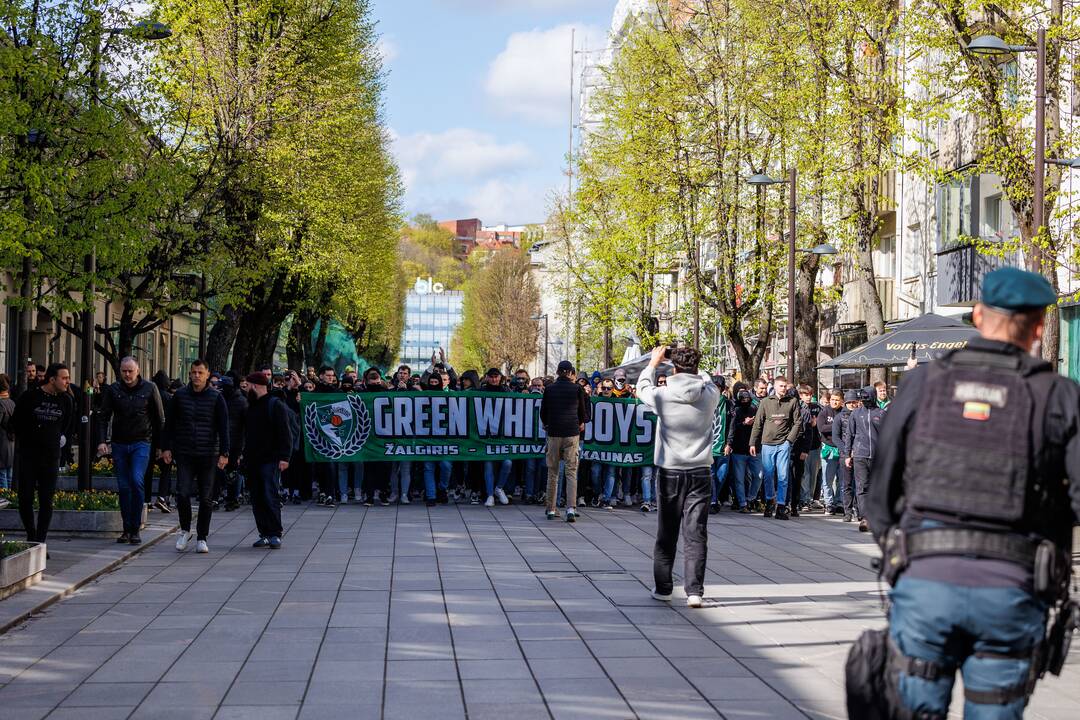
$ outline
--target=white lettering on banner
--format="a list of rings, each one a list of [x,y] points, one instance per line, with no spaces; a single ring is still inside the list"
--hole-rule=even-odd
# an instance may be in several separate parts
[[[446,420],[446,398],[442,397],[425,398],[430,400],[431,434],[436,437],[443,437],[447,435]]]
[[[464,397],[448,397],[449,409],[448,417],[449,423],[449,435],[456,437],[466,437],[468,433],[467,399]]]
[[[485,452],[489,455],[533,454],[542,454],[546,453],[546,445],[506,444],[508,445],[485,445]]]
[[[595,442],[604,443],[608,443],[612,442],[614,433],[613,421],[614,415],[614,406],[618,403],[597,403],[593,405],[592,434],[592,438]]]
[[[413,425],[413,405],[408,397],[396,397],[394,400],[394,428],[396,437],[407,437],[416,435]]]
[[[613,463],[640,464],[645,461],[643,453],[627,453],[607,451],[583,450],[580,453],[580,457],[586,460],[604,463]]]
[[[456,445],[401,446],[394,443],[386,443],[384,450],[384,456],[436,456],[459,455],[461,449]]]
[[[374,422],[376,435],[384,437],[390,437],[394,436],[394,414],[391,408],[390,397],[375,397],[373,403],[372,407],[375,417]]]
[[[630,431],[638,405],[626,403],[616,403],[615,410],[618,427],[618,437],[621,444],[625,443],[630,436]]]
[[[489,437],[498,436],[500,430],[504,401],[502,397],[473,398],[478,432],[481,437]]]
[[[647,411],[645,405],[641,404],[637,404],[635,417],[636,425],[639,430],[636,438],[636,442],[641,445],[647,445],[653,442],[653,438],[655,429],[655,421],[646,416]]]

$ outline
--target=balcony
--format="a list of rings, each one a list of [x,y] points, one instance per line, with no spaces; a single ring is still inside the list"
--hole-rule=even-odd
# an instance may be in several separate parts
[[[1004,258],[980,253],[975,245],[967,244],[947,249],[936,254],[936,304],[941,307],[972,307],[980,300],[982,278],[988,273],[1001,267],[1019,265],[1018,253],[1011,253]]]

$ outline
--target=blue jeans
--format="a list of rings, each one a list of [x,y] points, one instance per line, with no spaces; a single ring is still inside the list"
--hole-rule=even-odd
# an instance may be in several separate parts
[[[525,495],[530,496],[535,495],[535,490],[536,478],[538,475],[546,480],[546,463],[545,458],[532,458],[524,460],[524,473]]]
[[[492,496],[496,487],[500,489],[504,488],[508,480],[512,467],[512,460],[504,460],[502,461],[484,461],[484,474],[486,494]],[[498,478],[496,482],[496,473],[495,468],[499,464]]]
[[[149,461],[150,442],[140,442],[125,444],[113,442],[111,446],[118,487],[118,492],[124,532],[128,534],[138,534],[141,525],[144,500],[144,478]]]
[[[745,483],[749,473],[749,487],[745,494],[746,500],[756,500],[759,491],[762,483],[763,470],[760,457],[755,457],[748,455],[731,455],[730,460],[733,467],[733,475]]]
[[[447,460],[437,462],[431,461],[424,462],[424,470],[425,496],[427,500],[436,500],[436,487],[435,470],[437,465],[439,469],[439,488],[446,492],[449,485],[452,471],[452,463]]]
[[[652,503],[654,495],[655,471],[655,466],[642,466],[641,471],[642,503]]]
[[[715,504],[717,502],[720,490],[724,483],[727,476],[728,465],[729,465],[727,456],[721,455],[718,456],[714,455],[711,469],[712,479],[712,488],[711,503]],[[741,505],[743,501],[736,493],[736,501]]]
[[[827,509],[842,506],[843,502],[843,491],[841,477],[839,473],[840,457],[830,459],[821,458],[822,501]]]
[[[8,467],[9,468],[0,468],[0,489],[11,489],[12,473],[12,468]]]
[[[399,498],[408,498],[409,490],[411,483],[411,472],[412,466],[411,462],[395,462],[391,468],[390,483],[391,494],[397,494]]]
[[[604,464],[597,462],[592,462],[590,469],[590,480],[594,496],[599,496],[605,501],[610,501],[614,490],[616,475],[616,466]]]
[[[791,444],[785,441],[778,445],[762,445],[761,456],[765,487],[765,500],[772,500],[775,494],[778,504],[785,504],[791,468]]]
[[[965,691],[989,691],[1021,685],[1027,680],[1031,660],[1023,656],[1043,639],[1046,620],[1046,605],[1026,590],[1007,587],[969,587],[902,575],[891,592],[890,635],[903,655],[933,662],[954,670],[934,681],[901,673],[899,679],[899,695],[909,710],[944,714],[948,711],[957,668],[962,674]],[[1022,697],[1005,704],[987,704],[965,699],[964,720],[987,720],[1022,719],[1027,698]]]

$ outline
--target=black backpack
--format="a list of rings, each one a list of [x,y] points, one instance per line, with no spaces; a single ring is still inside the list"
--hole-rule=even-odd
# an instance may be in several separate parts
[[[849,720],[889,720],[890,716],[886,686],[886,667],[889,649],[888,628],[864,631],[852,645],[847,658],[845,668],[845,684],[848,716]]]

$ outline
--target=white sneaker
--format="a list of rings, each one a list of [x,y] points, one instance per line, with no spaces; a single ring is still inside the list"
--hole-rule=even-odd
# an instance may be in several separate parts
[[[584,496],[577,498],[577,507],[586,507],[587,505],[586,501]]]
[[[196,552],[199,553],[204,554],[209,552],[208,546],[206,540],[197,540]]]
[[[651,592],[652,597],[657,600],[665,602],[670,602],[673,596],[672,593],[665,594],[660,594],[657,590],[653,589]]]
[[[702,607],[703,601],[702,597],[698,595],[690,595],[687,599],[687,606],[691,608],[698,608]]]
[[[495,501],[494,496],[490,495],[489,495],[484,503],[485,507],[492,507],[495,505]]]
[[[396,493],[392,493],[388,498],[388,502],[392,504],[397,503],[399,499],[399,497]]]
[[[633,497],[628,494],[624,496],[624,505],[627,507],[632,507],[634,503],[633,502]]]
[[[346,493],[341,493],[340,498],[340,504],[344,505],[348,503],[348,494]]]
[[[177,534],[177,539],[175,547],[178,552],[183,552],[186,550],[191,538],[193,537],[193,533],[180,530]]]
[[[500,504],[505,505],[509,504],[509,500],[504,491],[504,490],[500,488],[496,488],[494,492],[495,492],[495,496]]]
[[[406,494],[405,494],[400,497],[399,503],[404,505],[407,504],[411,504],[411,502],[408,495]]]

